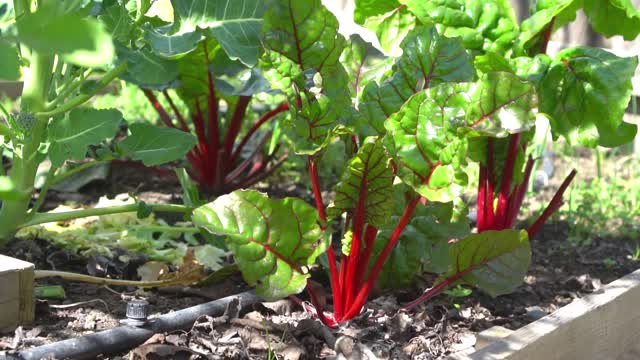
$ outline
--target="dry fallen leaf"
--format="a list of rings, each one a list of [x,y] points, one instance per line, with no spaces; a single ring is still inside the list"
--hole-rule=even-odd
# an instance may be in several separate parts
[[[208,275],[203,265],[200,264],[195,257],[193,248],[189,248],[182,260],[182,263],[175,272],[170,272],[167,264],[156,261],[150,261],[139,267],[137,271],[142,281],[160,281],[164,282],[161,286],[168,286],[183,285],[188,286],[200,281]]]

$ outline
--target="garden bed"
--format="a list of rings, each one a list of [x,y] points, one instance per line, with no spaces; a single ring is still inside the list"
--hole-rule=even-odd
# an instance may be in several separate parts
[[[588,245],[575,245],[567,241],[569,226],[566,222],[557,221],[544,227],[542,232],[531,241],[533,253],[532,265],[523,285],[512,294],[493,298],[477,290],[467,297],[439,296],[425,306],[406,314],[395,315],[400,305],[419,295],[419,286],[428,286],[430,279],[426,279],[412,291],[396,292],[395,296],[379,291],[367,307],[368,312],[331,334],[336,338],[343,336],[357,339],[369,350],[381,357],[437,359],[474,346],[476,333],[497,325],[515,330],[584,296],[599,290],[601,286],[635,270],[638,264],[630,258],[636,243],[628,239],[597,239]],[[335,355],[323,332],[309,333],[308,328],[314,320],[294,304],[284,300],[276,304],[262,304],[246,309],[247,314],[234,320],[203,318],[192,329],[154,337],[152,343],[167,345],[175,351],[186,348],[202,353],[207,352],[230,358],[264,358],[269,349],[289,358],[328,358]],[[46,283],[64,285],[68,297],[62,301],[38,302],[35,324],[0,337],[0,351],[13,351],[80,336],[120,326],[119,320],[124,318],[126,301],[132,297],[134,289],[114,287],[110,290],[92,285],[51,280]],[[240,276],[233,276],[220,283],[197,289],[173,288],[141,294],[151,301],[151,313],[162,314],[241,292],[246,288]],[[42,240],[32,242],[22,241],[13,242],[0,252],[33,262],[37,269],[53,269],[86,273],[87,269],[101,264],[100,259],[79,257]],[[134,189],[148,197],[179,201],[173,194],[179,193],[175,180],[157,175],[151,175],[123,166],[115,166],[107,181],[112,187],[106,187],[113,194]],[[111,262],[107,268],[111,277],[135,278],[135,270],[141,260],[127,262]],[[86,203],[96,201],[99,193],[94,189],[105,189],[107,183],[98,181],[84,188],[76,201]],[[279,197],[300,189],[291,184],[282,184],[276,191]],[[60,201],[65,198],[64,193],[53,193],[51,200]],[[111,359],[124,358],[126,353],[104,357]],[[136,355],[155,347],[132,350]]]

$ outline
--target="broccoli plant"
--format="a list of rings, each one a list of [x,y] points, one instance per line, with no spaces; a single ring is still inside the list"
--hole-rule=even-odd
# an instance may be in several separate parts
[[[142,123],[128,124],[128,136],[115,138],[124,120],[117,109],[96,110],[88,106],[89,100],[117,78],[160,90],[179,79],[182,67],[177,59],[202,48],[203,38],[210,44],[210,52],[229,62],[238,61],[249,65],[256,64],[259,46],[259,33],[262,20],[262,1],[174,1],[172,8],[174,23],[151,14],[152,1],[48,1],[17,0],[0,2],[1,79],[16,80],[24,73],[24,86],[20,100],[20,111],[16,113],[2,107],[3,120],[0,124],[0,147],[9,150],[11,165],[7,175],[0,166],[0,244],[7,242],[18,229],[35,224],[123,212],[137,212],[141,217],[152,211],[171,211],[189,214],[195,205],[146,204],[142,203],[56,213],[39,212],[50,186],[87,167],[120,158],[142,162],[147,167],[180,160],[197,145],[196,137],[179,129],[157,127]],[[34,203],[32,199],[37,169],[47,158],[52,163],[45,182]],[[239,174],[253,166],[242,178],[240,186],[255,180],[256,162],[248,160],[234,168]],[[230,150],[240,124],[230,119],[227,134],[234,134],[223,145]],[[229,106],[244,101],[232,96],[233,89],[224,100]],[[237,112],[243,112],[243,105],[235,105]],[[205,61],[198,69],[209,69]],[[255,86],[243,91],[254,91]]]

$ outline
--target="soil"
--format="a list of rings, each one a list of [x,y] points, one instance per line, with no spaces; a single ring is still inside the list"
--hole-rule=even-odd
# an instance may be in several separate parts
[[[639,264],[629,256],[637,243],[630,239],[597,238],[588,245],[577,245],[567,242],[569,225],[560,218],[545,226],[531,242],[533,256],[530,270],[523,284],[512,294],[493,298],[477,290],[465,298],[440,295],[411,313],[396,312],[402,303],[414,299],[429,282],[405,292],[376,293],[362,315],[338,329],[329,331],[289,300],[258,304],[242,312],[242,316],[228,315],[219,318],[203,317],[190,329],[169,334],[159,334],[129,353],[105,355],[103,359],[294,359],[345,358],[438,359],[457,351],[468,350],[476,342],[473,334],[496,325],[517,329],[583,296],[598,291],[601,286],[635,270]],[[60,284],[66,289],[65,300],[38,301],[35,325],[17,328],[14,333],[0,334],[0,354],[80,336],[119,326],[125,315],[126,302],[134,297],[145,297],[150,303],[152,315],[165,313],[244,291],[246,287],[239,276],[235,275],[203,288],[177,288],[145,292],[119,287],[108,288],[53,279],[38,284]],[[134,192],[147,202],[180,202],[178,181],[169,176],[117,164],[108,179],[90,184],[77,194],[52,193],[46,205],[50,208],[69,199],[84,204],[93,204],[101,195]],[[82,258],[41,240],[31,242],[15,241],[0,252],[35,263],[37,269],[50,269],[88,273],[101,266],[107,276],[133,279],[138,261],[124,263],[97,258]],[[299,187],[279,181],[271,181],[279,186],[259,185],[277,196],[300,195]],[[548,187],[527,203],[532,209],[537,202],[547,201],[562,179],[555,175]],[[559,166],[556,173],[565,173]]]

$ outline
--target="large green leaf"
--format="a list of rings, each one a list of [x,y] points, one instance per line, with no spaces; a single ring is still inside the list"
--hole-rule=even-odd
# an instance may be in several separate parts
[[[470,131],[469,135],[492,136],[505,136],[509,134],[526,131],[535,125],[535,110],[537,103],[537,99],[534,86],[529,82],[521,80],[517,75],[507,72],[490,72],[483,75],[480,80],[470,88],[470,104],[467,108],[466,119],[466,127]]]
[[[640,12],[634,6],[630,0],[584,0],[584,10],[590,23],[596,31],[608,37],[615,35],[622,35],[626,41],[635,39],[640,32]]]
[[[134,20],[120,3],[115,3],[105,8],[98,18],[104,25],[106,29],[111,35],[114,41],[124,43],[131,40],[131,36],[134,29]]]
[[[350,118],[352,114],[351,100],[348,88],[348,77],[339,59],[346,42],[344,38],[338,34],[338,20],[317,0],[304,1],[272,0],[265,15],[264,28],[264,43],[269,51],[263,60],[264,65],[276,65],[277,71],[265,72],[265,76],[288,95],[291,106],[292,123],[289,128],[296,141],[296,149],[298,153],[312,154],[322,149]],[[292,88],[281,88],[288,85]]]
[[[145,37],[154,53],[165,58],[178,58],[194,50],[202,39],[203,35],[201,33],[194,31],[175,35],[171,35],[149,26],[145,30]]]
[[[541,45],[545,40],[543,35],[549,25],[553,20],[553,26],[552,33],[568,23],[575,20],[577,11],[582,7],[583,0],[544,0],[536,2],[535,12],[521,23],[521,32],[518,39],[519,46],[524,50],[534,55],[538,53]]]
[[[353,214],[362,196],[364,200],[364,215],[366,223],[377,227],[381,226],[387,222],[394,208],[392,187],[394,175],[392,166],[390,164],[391,159],[380,141],[376,139],[369,139],[358,151],[355,157],[351,159],[346,170],[343,174],[341,181],[336,186],[334,190],[336,196],[334,202],[329,206],[328,215],[333,218],[345,212]]]
[[[202,29],[206,29],[221,45],[231,59],[238,59],[250,67],[257,63],[260,42],[259,37],[263,20],[264,0],[172,0],[178,31],[175,35],[182,35]]]
[[[448,254],[449,248],[449,240],[463,237],[469,235],[470,227],[467,222],[451,222],[453,203],[445,203],[429,202],[425,205],[418,205],[409,223],[404,229],[398,243],[393,249],[378,278],[378,284],[384,288],[405,288],[413,284],[424,272],[439,274],[444,273],[448,270],[449,262]],[[388,240],[394,230],[400,217],[399,211],[379,233],[374,247],[374,258],[376,258]]]
[[[466,283],[480,288],[492,296],[496,296],[513,292],[523,281],[531,261],[531,251],[526,230],[504,230],[502,231],[487,231],[469,236],[450,245],[449,252],[450,267],[448,273],[440,279],[448,279]]]
[[[126,139],[119,144],[122,155],[132,159],[142,161],[145,166],[154,166],[181,159],[196,145],[196,139],[192,134],[173,128],[159,127],[144,123],[134,123],[129,126],[131,133]]]
[[[76,12],[66,12],[54,2],[45,2],[37,11],[23,15],[16,20],[16,25],[20,42],[42,53],[55,54],[60,54],[64,61],[72,64],[89,67],[102,67],[112,63],[115,55],[114,47],[111,36],[105,29],[102,23],[93,18],[87,18]]]
[[[465,150],[465,140],[458,135],[457,129],[465,120],[465,110],[470,100],[467,93],[470,84],[444,84],[413,95],[400,109],[385,122],[387,133],[385,143],[391,154],[395,157],[398,168],[398,175],[404,182],[412,187],[421,195],[432,201],[447,202],[458,196],[461,190],[457,183],[465,180],[460,173]]]
[[[272,0],[265,15],[264,34],[265,44],[268,48],[281,54],[295,62],[303,69],[314,69],[321,73],[324,66],[331,66],[336,63],[345,45],[345,39],[338,32],[338,20],[321,4],[320,0],[313,0],[302,2],[283,0]]]
[[[400,6],[387,13],[375,16],[368,17],[363,25],[375,33],[380,43],[381,48],[387,55],[397,57],[402,54],[401,44],[410,31],[416,26],[416,19],[405,6]]]
[[[354,19],[357,24],[363,24],[369,17],[380,15],[391,11],[395,9],[401,5],[397,0],[355,0]]]
[[[636,133],[636,126],[623,122],[624,112],[630,100],[632,85],[631,81],[638,63],[637,57],[622,58],[601,49],[581,47],[562,50],[554,60],[549,71],[545,75],[540,86],[540,111],[549,115],[552,132],[555,137],[562,135],[574,143],[592,147],[597,145],[609,147],[615,147],[633,140]]]
[[[120,58],[128,63],[127,71],[121,77],[125,80],[145,88],[164,89],[171,86],[178,78],[178,64],[174,61],[162,58],[149,50],[144,49],[132,50],[122,47],[118,47],[118,53]]]
[[[299,199],[289,198],[274,200],[259,192],[244,190],[221,196],[214,201],[195,210],[193,214],[194,224],[212,233],[226,236],[226,244],[233,253],[236,261],[248,285],[257,285],[256,294],[270,300],[278,299],[301,292],[306,285],[309,274],[302,268],[312,265],[318,256],[326,250],[329,244],[328,238],[320,226],[316,209]]]
[[[378,133],[384,133],[384,121],[392,114],[399,110],[403,103],[415,93],[438,84],[448,82],[459,82],[471,80],[474,75],[473,63],[471,56],[463,47],[460,39],[452,39],[442,36],[432,27],[420,27],[413,30],[402,43],[403,55],[394,63],[392,76],[380,84],[372,82],[365,88],[359,109]]]
[[[5,42],[0,40],[0,79],[13,81],[20,79],[20,62],[17,49],[15,45]]]
[[[369,43],[364,40],[358,35],[352,35],[348,40],[347,46],[341,54],[340,59],[346,70],[349,78],[349,88],[351,96],[357,100],[361,97],[362,91],[370,81],[375,80],[391,68],[392,58],[386,57]]]
[[[106,139],[113,138],[117,132],[122,119],[122,115],[118,110],[112,109],[99,110],[88,108],[78,108],[73,110],[65,117],[53,120],[49,127],[49,140],[51,144],[49,148],[49,156],[53,166],[60,167],[67,159],[77,160],[81,160],[85,158],[89,146],[100,143]]]

